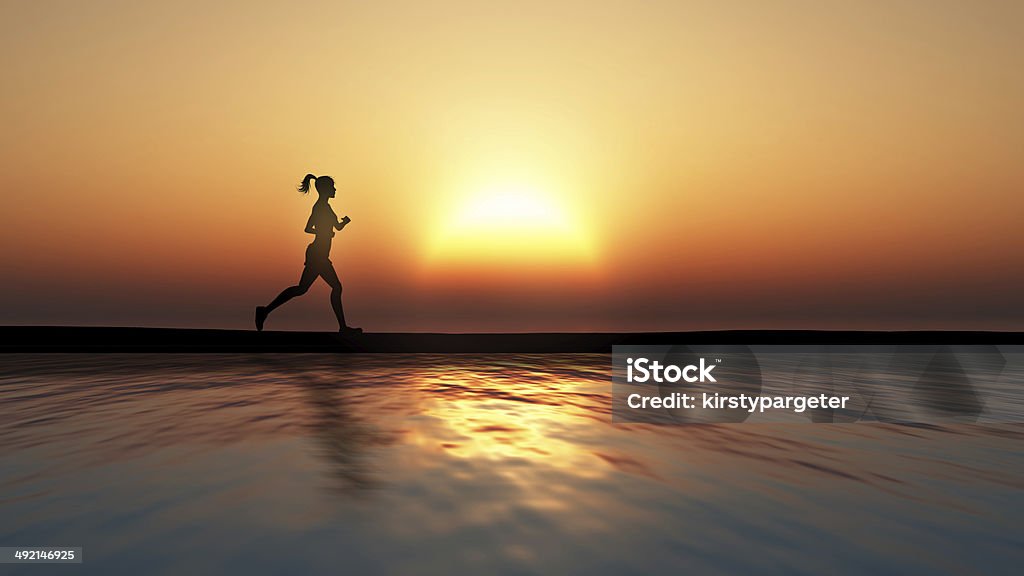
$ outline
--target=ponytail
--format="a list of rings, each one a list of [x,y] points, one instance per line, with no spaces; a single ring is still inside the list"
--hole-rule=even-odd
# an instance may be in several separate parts
[[[315,180],[316,176],[312,174],[307,174],[303,179],[298,187],[298,191],[304,194],[308,193],[310,189],[310,182]]]

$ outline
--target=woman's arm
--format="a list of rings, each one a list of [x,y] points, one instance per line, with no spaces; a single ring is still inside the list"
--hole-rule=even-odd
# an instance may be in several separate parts
[[[304,229],[305,233],[312,234],[316,234],[316,231],[314,223],[313,215],[311,214]]]
[[[341,230],[352,220],[347,216],[344,216],[339,222],[335,224],[335,228],[340,231]]]

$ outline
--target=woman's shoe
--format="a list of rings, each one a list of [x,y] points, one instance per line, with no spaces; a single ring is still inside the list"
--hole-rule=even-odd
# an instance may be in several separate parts
[[[257,306],[255,310],[255,322],[257,331],[262,331],[264,326],[265,321],[268,315],[266,307],[262,306]]]

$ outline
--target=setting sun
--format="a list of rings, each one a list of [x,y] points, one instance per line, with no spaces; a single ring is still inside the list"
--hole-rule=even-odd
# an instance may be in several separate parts
[[[431,263],[449,263],[456,262],[493,263],[521,262],[574,264],[591,262],[594,257],[592,244],[581,222],[554,197],[529,186],[515,185],[499,185],[485,188],[463,200],[447,216],[440,219],[427,257]]]

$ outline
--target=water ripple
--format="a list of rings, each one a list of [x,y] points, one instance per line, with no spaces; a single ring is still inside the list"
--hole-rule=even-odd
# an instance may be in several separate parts
[[[149,573],[214,572],[229,558],[242,558],[251,573],[276,573],[272,552],[302,551],[307,572],[344,560],[369,570],[403,574],[409,567],[388,550],[400,548],[421,557],[416,572],[449,573],[455,561],[487,573],[641,573],[683,562],[696,572],[765,572],[757,558],[771,558],[778,573],[815,573],[815,557],[836,573],[840,566],[939,573],[983,559],[997,570],[1020,560],[1024,426],[909,426],[877,424],[763,424],[666,426],[610,423],[610,358],[604,355],[56,355],[5,355],[0,380],[0,517],[21,519],[0,529],[0,542],[79,542],[90,550],[84,571],[134,567]],[[170,550],[161,570],[140,563],[161,543]],[[176,548],[202,566],[182,564],[169,555]]]

